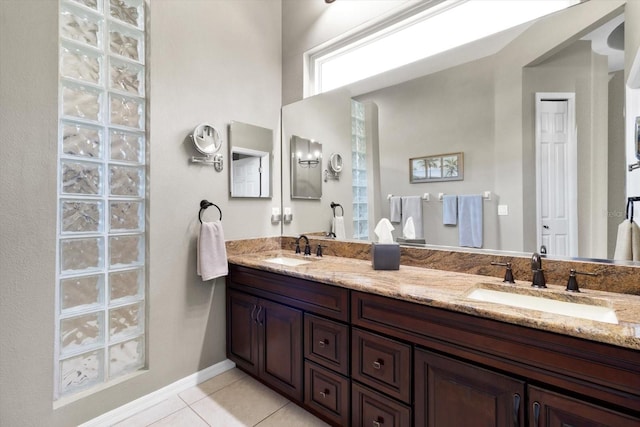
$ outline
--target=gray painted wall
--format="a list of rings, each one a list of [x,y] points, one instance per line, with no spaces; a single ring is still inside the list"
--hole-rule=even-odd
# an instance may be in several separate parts
[[[223,211],[226,239],[280,235],[280,228],[270,223],[271,206],[280,206],[278,195],[271,200],[231,200],[228,196],[228,169],[218,174],[211,167],[189,164],[188,159],[196,153],[184,140],[198,123],[206,121],[220,128],[224,141],[223,149],[228,166],[227,125],[232,119],[274,129],[277,142],[281,99],[281,9],[279,1],[243,0],[171,0],[153,1],[149,11],[149,122],[148,297],[148,370],[126,381],[53,410],[54,287],[55,283],[57,111],[57,0],[10,0],[0,2],[0,188],[2,203],[0,254],[0,426],[74,426],[225,359],[224,280],[203,283],[195,272],[195,244],[199,203],[204,197],[218,204]],[[280,169],[279,143],[275,145],[275,171]],[[277,189],[280,176],[274,176]]]

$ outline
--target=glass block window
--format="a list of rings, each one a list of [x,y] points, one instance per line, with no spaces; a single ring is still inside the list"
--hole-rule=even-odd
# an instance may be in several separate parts
[[[352,162],[352,187],[353,209],[353,239],[369,240],[368,213],[367,179],[366,156],[365,108],[362,103],[352,100]]]
[[[146,139],[145,130],[145,60],[144,0],[60,0],[59,61],[58,228],[56,298],[55,399],[102,384],[145,366],[145,288],[145,158]]]

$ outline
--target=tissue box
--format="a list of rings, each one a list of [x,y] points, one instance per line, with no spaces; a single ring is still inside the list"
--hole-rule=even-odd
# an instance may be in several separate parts
[[[397,243],[387,244],[372,243],[372,247],[371,251],[372,257],[372,263],[374,270],[399,270],[400,260],[400,247]]]

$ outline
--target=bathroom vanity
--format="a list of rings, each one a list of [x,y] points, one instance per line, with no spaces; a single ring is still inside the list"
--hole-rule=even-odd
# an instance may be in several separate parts
[[[294,255],[277,252],[229,256],[230,270],[227,282],[227,353],[237,366],[333,425],[374,426],[450,426],[473,425],[517,426],[640,426],[640,296],[591,291],[584,293],[591,303],[604,305],[616,311],[617,323],[608,323],[499,305],[467,298],[471,290],[505,287],[498,278],[404,266],[398,271],[373,271],[369,261],[331,257],[302,259],[307,262],[284,265],[281,260]],[[569,299],[557,285],[544,294],[554,299]],[[513,288],[525,293],[529,284],[520,281]],[[280,263],[268,262],[269,257],[280,257]]]

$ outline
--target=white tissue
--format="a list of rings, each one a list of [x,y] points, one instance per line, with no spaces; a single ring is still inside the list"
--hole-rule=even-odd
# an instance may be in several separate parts
[[[406,222],[403,229],[403,235],[405,239],[415,239],[415,227],[413,219],[413,217],[409,217],[406,221]]]
[[[393,237],[391,233],[394,229],[390,221],[386,218],[382,218],[375,227],[374,232],[378,239],[378,243],[386,244],[393,243]]]

